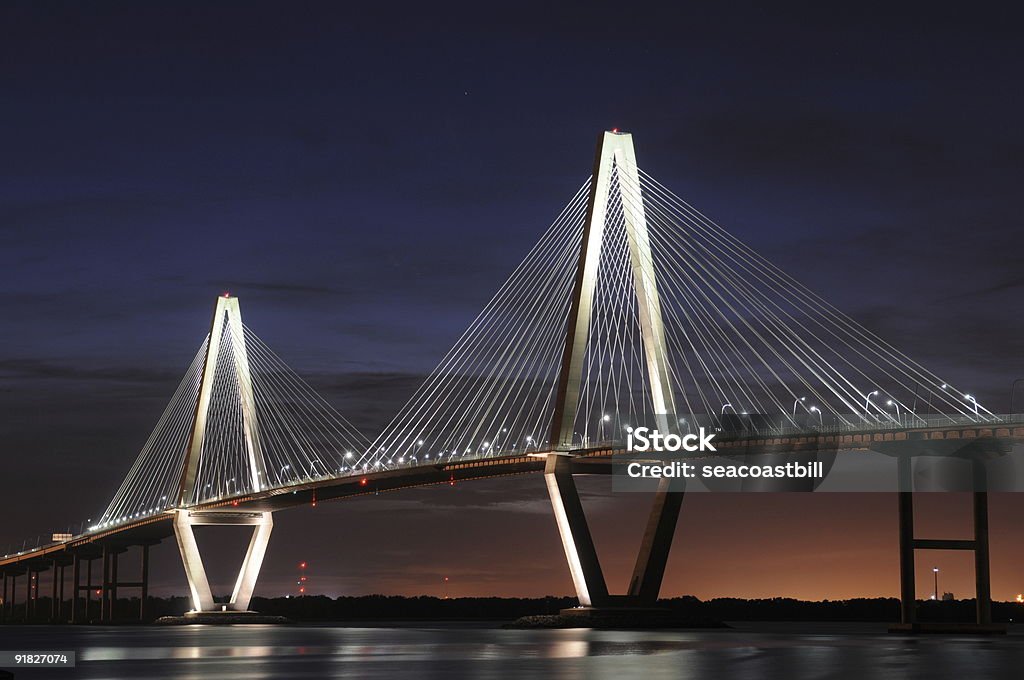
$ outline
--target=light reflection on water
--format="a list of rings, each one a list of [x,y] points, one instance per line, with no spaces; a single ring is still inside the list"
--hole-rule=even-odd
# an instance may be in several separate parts
[[[192,678],[208,680],[356,677],[379,678],[621,678],[626,677],[695,679],[700,678],[851,678],[1019,678],[1024,662],[1024,633],[997,638],[889,636],[880,625],[835,624],[739,624],[735,630],[681,631],[508,630],[476,626],[349,628],[322,626],[140,627],[0,627],[0,649],[37,651],[62,649],[78,651],[79,666],[75,669],[33,670],[31,678]]]

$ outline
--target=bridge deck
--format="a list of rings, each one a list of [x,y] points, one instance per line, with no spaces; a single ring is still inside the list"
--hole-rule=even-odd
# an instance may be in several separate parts
[[[470,460],[395,468],[356,475],[315,479],[289,486],[198,505],[191,508],[193,512],[237,513],[271,511],[422,486],[460,483],[464,481],[543,472],[545,452],[515,454]],[[1003,451],[1011,444],[1024,440],[1024,423],[1013,421],[988,424],[934,426],[896,430],[883,427],[855,432],[807,432],[776,436],[739,434],[714,439],[720,453],[779,453],[819,449],[834,451],[877,450],[888,455],[924,455],[932,444],[941,442],[955,446],[975,444]],[[172,510],[107,529],[88,532],[68,540],[0,558],[0,573],[23,573],[27,567],[42,569],[57,563],[66,563],[76,554],[88,558],[98,557],[103,546],[122,547],[155,543],[173,535]],[[579,473],[607,473],[612,456],[622,448],[599,446],[571,452]]]

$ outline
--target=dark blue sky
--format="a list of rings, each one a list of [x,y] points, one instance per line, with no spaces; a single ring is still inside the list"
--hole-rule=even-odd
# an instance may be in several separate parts
[[[0,524],[0,545],[98,514],[116,488],[206,331],[214,297],[225,289],[240,296],[246,323],[369,434],[383,425],[515,266],[589,172],[596,135],[614,125],[634,132],[640,164],[679,194],[905,352],[1004,412],[1012,379],[1024,374],[1020,332],[1020,191],[1024,146],[1019,17],[978,3],[947,13],[935,7],[694,8],[585,3],[356,6],[350,3],[6,3],[0,4],[0,409],[4,507],[35,508],[21,522]],[[359,563],[347,591],[428,591],[433,576],[475,559],[478,592],[534,593],[517,579],[522,564],[474,558],[469,544],[436,553],[410,550],[405,558],[423,564],[423,576],[405,564],[389,582],[372,556]],[[542,585],[555,593],[569,590],[549,517],[533,510],[507,520],[510,534],[550,533],[550,547],[530,555],[552,574]],[[539,479],[466,490],[462,505],[544,500]],[[360,516],[391,545],[422,534],[422,527],[387,521],[387,512],[355,503],[331,510]],[[286,583],[286,565],[271,547],[266,584]],[[423,495],[408,500],[445,521],[444,509]],[[736,592],[710,572],[701,593]],[[739,511],[718,513],[725,532],[743,525]],[[766,499],[728,502],[745,510]],[[896,537],[877,521],[871,530]]]

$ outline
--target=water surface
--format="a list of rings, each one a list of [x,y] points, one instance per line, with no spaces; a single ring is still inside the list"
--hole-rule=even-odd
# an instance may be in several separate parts
[[[1024,678],[1024,627],[998,637],[888,635],[882,624],[737,624],[733,630],[679,631],[509,630],[478,624],[428,624],[393,627],[277,626],[250,625],[226,627],[196,626],[166,627],[92,626],[68,627],[0,627],[0,650],[75,650],[79,656],[77,668],[17,670],[15,678],[119,678],[233,680],[324,678],[532,678],[675,678],[740,678],[754,680],[808,678],[863,680],[873,678]]]

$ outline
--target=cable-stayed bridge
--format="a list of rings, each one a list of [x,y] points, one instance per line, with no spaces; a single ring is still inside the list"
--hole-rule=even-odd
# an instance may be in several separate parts
[[[0,557],[5,617],[13,614],[22,575],[26,616],[75,621],[87,618],[93,589],[100,590],[101,620],[111,620],[119,588],[141,588],[145,608],[149,546],[175,536],[196,612],[247,610],[279,509],[407,487],[534,472],[543,473],[582,611],[652,606],[657,598],[684,494],[663,481],[658,488],[627,595],[609,593],[573,479],[575,474],[608,474],[630,428],[644,425],[682,434],[703,425],[715,430],[722,450],[783,455],[823,447],[836,451],[876,449],[899,458],[901,583],[904,623],[914,623],[914,549],[943,548],[975,551],[979,624],[990,623],[986,491],[975,489],[975,536],[970,540],[920,539],[914,536],[910,458],[951,452],[997,456],[1024,434],[1024,422],[994,414],[969,393],[930,372],[766,260],[637,166],[631,135],[612,130],[601,135],[592,172],[504,284],[379,436],[370,442],[243,324],[237,297],[219,297],[210,328],[172,399],[102,516],[81,533]],[[229,603],[215,603],[192,527],[211,524],[252,526],[253,533]],[[118,555],[135,546],[143,550],[142,577],[129,583],[118,576]],[[51,612],[33,612],[42,572],[53,569]],[[71,566],[71,595],[65,597],[65,568]],[[102,560],[98,585],[91,571],[94,560]]]

